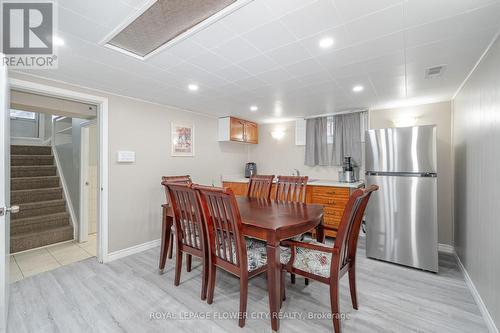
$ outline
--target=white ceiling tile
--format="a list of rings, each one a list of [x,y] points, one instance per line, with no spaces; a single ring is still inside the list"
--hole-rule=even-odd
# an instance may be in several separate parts
[[[296,37],[301,38],[316,34],[324,30],[338,26],[342,24],[340,17],[332,1],[326,0],[319,0],[304,7],[281,18],[280,19],[288,29],[294,33]]]
[[[341,15],[341,16],[345,22],[351,21],[358,18],[384,9],[391,6],[401,3],[401,0],[378,0],[374,1],[358,0],[334,0],[334,3]]]
[[[308,59],[292,64],[284,66],[285,70],[295,77],[298,78],[313,74],[315,73],[324,72],[324,67],[319,64],[317,60],[313,59]]]
[[[58,9],[58,30],[63,34],[70,34],[94,43],[98,43],[109,34],[112,29],[95,22],[74,12],[59,6]]]
[[[209,49],[215,47],[228,41],[236,37],[237,35],[234,31],[228,28],[220,21],[210,25],[204,29],[198,32],[194,35],[191,38],[199,44]]]
[[[267,84],[263,81],[255,77],[249,77],[233,82],[233,83],[245,89],[246,90],[251,90],[265,86],[267,86]]]
[[[279,21],[275,21],[259,27],[242,35],[247,41],[262,52],[266,52],[268,51],[296,41],[296,39]]]
[[[403,9],[401,5],[397,5],[361,18],[346,24],[346,28],[350,37],[353,42],[360,42],[377,38],[404,29],[404,24]]]
[[[311,54],[299,43],[294,43],[272,50],[266,54],[277,63],[278,63],[282,66],[284,66],[302,61],[311,58]]]
[[[147,58],[146,63],[161,68],[162,70],[166,70],[170,68],[174,67],[184,62],[185,61],[181,58],[176,56],[166,51],[162,51],[162,52],[156,54],[152,56]]]
[[[232,66],[229,66],[214,72],[214,74],[230,82],[231,82],[245,78],[252,76],[253,75],[240,67],[235,65],[230,65]]]
[[[148,5],[152,2],[149,0],[120,0],[120,1],[129,6],[138,9],[144,9],[146,5]]]
[[[441,19],[462,13],[463,13],[469,10],[482,7],[486,5],[496,3],[498,0],[441,0],[437,1],[433,0],[405,0],[405,6],[407,15],[406,20],[406,25],[409,27],[422,24]]]
[[[358,47],[349,47],[343,49],[337,50],[321,56],[317,57],[318,61],[329,70],[347,65],[353,63],[360,62],[360,57]]]
[[[187,60],[207,50],[204,47],[197,43],[192,39],[186,39],[179,42],[170,47],[166,50],[167,52],[182,59]]]
[[[257,77],[265,82],[270,85],[281,83],[285,81],[293,78],[290,74],[283,69],[279,68],[270,71],[258,74]]]
[[[356,52],[359,57],[359,61],[362,61],[374,58],[391,55],[399,52],[404,49],[404,36],[403,32],[396,33],[362,43],[355,47]]]
[[[124,22],[135,13],[137,12],[137,9],[124,3],[119,0],[108,0],[104,1],[100,0],[87,0],[83,1],[59,1],[57,5],[70,10],[79,15],[88,18],[94,22],[114,29],[115,28]]]
[[[263,25],[275,19],[275,17],[268,7],[265,4],[266,1],[260,1],[252,1],[243,7],[225,17],[221,21],[225,26],[239,34],[241,34],[253,29],[261,25]]]
[[[240,62],[246,59],[248,59],[256,56],[261,53],[251,45],[245,40],[241,38],[237,37],[213,49],[213,51],[222,57],[234,63]]]
[[[278,63],[269,57],[265,55],[260,55],[255,57],[248,59],[238,63],[238,65],[245,70],[253,75],[272,70],[279,67]]]
[[[293,11],[298,10],[317,0],[272,0],[270,1],[266,1],[266,4],[276,16],[282,16]]]
[[[204,52],[199,54],[194,57],[189,59],[188,62],[202,68],[207,71],[212,72],[222,69],[227,67],[227,60],[226,60],[218,55],[209,51]]]
[[[418,26],[411,28],[406,31],[406,46],[411,47],[426,44],[436,41],[459,37],[464,38],[470,38],[470,35],[486,29],[500,29],[500,1],[499,3],[467,12],[462,14],[450,17],[442,20],[438,20],[431,23]]]

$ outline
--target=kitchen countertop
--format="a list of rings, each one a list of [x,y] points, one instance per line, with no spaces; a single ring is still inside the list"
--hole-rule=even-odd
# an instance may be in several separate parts
[[[340,182],[332,179],[322,179],[310,178],[308,181],[308,185],[313,186],[327,186],[336,187],[359,188],[365,185],[363,181],[351,183]],[[222,176],[222,182],[248,183],[250,179],[240,176]]]

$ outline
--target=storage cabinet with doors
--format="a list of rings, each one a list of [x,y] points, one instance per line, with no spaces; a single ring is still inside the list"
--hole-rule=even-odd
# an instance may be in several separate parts
[[[245,120],[239,118],[231,117],[225,117],[223,118],[219,118],[218,127],[218,141],[231,141],[256,144],[258,143],[258,126],[256,123]]]
[[[336,237],[339,225],[346,205],[350,195],[350,193],[356,188],[330,186],[308,185],[306,191],[306,202],[309,203],[320,204],[324,206],[324,215],[325,235],[329,237]],[[247,192],[248,183],[236,182],[223,182],[223,186],[231,188],[236,196],[245,196]],[[274,184],[271,193],[272,198],[274,194]]]

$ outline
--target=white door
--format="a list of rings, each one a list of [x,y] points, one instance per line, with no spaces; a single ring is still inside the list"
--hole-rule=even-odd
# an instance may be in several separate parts
[[[9,263],[10,241],[10,223],[9,212],[11,211],[10,204],[10,136],[9,124],[10,118],[9,103],[10,105],[7,72],[7,68],[2,64],[0,64],[0,332],[6,332],[9,296]],[[12,207],[13,212],[19,209],[15,207]],[[2,57],[0,53],[0,59],[4,58]]]

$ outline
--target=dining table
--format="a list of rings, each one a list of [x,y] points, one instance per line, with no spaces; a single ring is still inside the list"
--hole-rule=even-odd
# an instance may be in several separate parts
[[[310,204],[243,197],[236,197],[242,221],[242,228],[244,236],[258,239],[266,242],[267,260],[267,279],[269,299],[269,316],[271,320],[272,331],[279,331],[280,296],[281,271],[280,254],[280,241],[288,239],[305,233],[314,229],[317,241],[324,241],[323,214],[323,205]],[[170,239],[171,228],[173,224],[173,213],[171,207],[167,204],[162,204],[162,235],[159,268],[162,272],[165,266]]]

